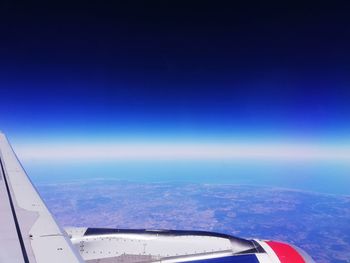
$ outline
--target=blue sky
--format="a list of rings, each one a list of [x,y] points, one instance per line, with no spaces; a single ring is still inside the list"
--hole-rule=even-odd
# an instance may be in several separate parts
[[[266,145],[285,144],[338,150],[348,149],[350,136],[350,88],[349,69],[350,21],[347,11],[349,6],[333,4],[314,6],[309,4],[299,5],[287,3],[225,6],[204,1],[201,5],[168,3],[158,4],[143,2],[139,5],[117,4],[94,5],[89,3],[69,4],[62,3],[26,4],[2,3],[0,82],[0,128],[19,149],[35,150],[35,145],[46,145],[51,148],[79,143],[86,147],[110,142],[145,144],[169,143],[173,145],[242,143],[246,145]],[[342,186],[348,182],[348,169],[343,161],[333,159],[331,165],[315,159],[308,166],[297,164],[297,172],[305,177],[305,187],[298,179],[294,184],[290,178],[293,165],[289,162],[285,165],[277,160],[263,172],[258,160],[231,163],[240,166],[239,173],[234,166],[217,161],[207,169],[205,178],[213,178],[216,170],[223,175],[219,182],[264,183],[324,191],[332,181],[331,192],[344,192]],[[182,180],[181,173],[199,183],[198,173],[204,173],[203,163],[189,162],[171,176],[171,180]],[[175,167],[176,163],[155,162],[155,166],[147,168],[148,178],[155,178],[158,163],[160,171]],[[26,157],[25,163],[33,175],[47,173]],[[109,174],[117,173],[115,166],[105,171]],[[139,178],[135,169],[131,173],[134,178]],[[252,179],[244,180],[248,173]]]

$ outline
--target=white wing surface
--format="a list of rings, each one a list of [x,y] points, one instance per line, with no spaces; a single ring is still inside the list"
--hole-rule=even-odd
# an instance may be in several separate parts
[[[22,167],[4,134],[0,133],[0,262],[13,263],[73,263],[84,262],[79,254],[75,249],[67,235],[59,226],[33,186]]]

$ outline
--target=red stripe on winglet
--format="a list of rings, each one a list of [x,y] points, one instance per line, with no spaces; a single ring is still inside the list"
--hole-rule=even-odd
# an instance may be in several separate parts
[[[305,262],[301,255],[291,246],[287,244],[279,242],[271,241],[267,241],[266,243],[270,246],[278,257],[281,263],[305,263]]]

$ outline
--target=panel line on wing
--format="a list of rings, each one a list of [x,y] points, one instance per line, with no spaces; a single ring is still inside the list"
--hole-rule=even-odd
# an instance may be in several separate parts
[[[25,248],[23,238],[20,229],[17,217],[14,206],[8,183],[6,176],[5,171],[1,158],[0,159],[0,163],[1,169],[3,176],[7,192],[12,213],[14,220],[15,225],[19,240],[22,252],[23,258],[25,263],[29,263],[29,261],[26,249]]]

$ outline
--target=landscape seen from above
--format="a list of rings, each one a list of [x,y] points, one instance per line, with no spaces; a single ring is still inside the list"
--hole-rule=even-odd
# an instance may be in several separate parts
[[[93,180],[51,184],[39,184],[38,189],[50,209],[62,226],[116,228],[197,230],[212,231],[248,238],[266,239],[283,241],[299,246],[311,255],[317,262],[324,263],[329,262],[346,263],[350,257],[350,196],[334,195],[272,187],[222,184],[165,183],[133,183],[125,181],[97,179]]]

